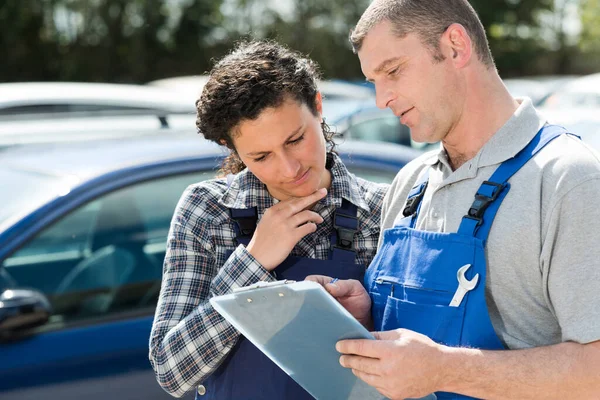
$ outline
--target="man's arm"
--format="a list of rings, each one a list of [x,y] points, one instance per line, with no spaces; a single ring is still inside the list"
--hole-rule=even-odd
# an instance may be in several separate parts
[[[555,345],[521,350],[495,351],[483,351],[475,349],[455,348],[446,352],[445,361],[449,375],[443,390],[467,394],[474,397],[484,398],[537,399],[541,398],[548,399],[597,399],[600,395],[600,341],[587,344],[568,342]]]
[[[463,348],[452,348],[435,343],[425,336],[408,330],[399,329],[394,331],[376,332],[377,340],[350,340],[338,342],[337,349],[343,354],[339,361],[344,367],[351,368],[356,375],[391,399],[403,399],[409,397],[421,397],[436,391],[447,391],[487,399],[501,398],[506,399],[563,399],[567,398],[596,399],[600,392],[600,340],[586,345],[568,342],[550,346],[520,350],[491,351]]]

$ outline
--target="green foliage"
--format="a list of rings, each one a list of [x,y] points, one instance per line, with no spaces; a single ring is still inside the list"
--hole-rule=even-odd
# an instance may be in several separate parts
[[[211,68],[213,59],[224,55],[234,42],[242,38],[274,38],[309,55],[319,62],[326,78],[363,79],[359,64],[348,43],[348,34],[371,0],[25,0],[5,0],[0,3],[0,81],[53,80],[69,80],[119,82],[143,82],[163,77],[204,73]],[[555,0],[471,0],[485,27],[497,65],[503,76],[530,74],[540,71],[541,62],[531,62],[548,58],[548,43],[540,39],[539,12],[552,10]],[[585,52],[600,52],[600,0],[581,0],[583,30],[581,48]],[[560,49],[552,56],[557,60],[555,70],[569,69],[568,59],[575,51],[566,45],[560,30],[557,34]]]
[[[589,53],[600,53],[600,0],[581,0],[580,10],[581,16],[582,29],[580,45],[582,51]]]

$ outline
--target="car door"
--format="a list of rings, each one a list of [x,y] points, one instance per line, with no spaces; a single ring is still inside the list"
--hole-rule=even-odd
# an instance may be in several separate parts
[[[53,224],[42,229],[22,247],[1,261],[0,268],[18,287],[35,289],[43,293],[50,301],[53,311],[47,323],[24,334],[0,337],[0,398],[4,400],[49,399],[170,399],[156,382],[148,360],[148,342],[156,301],[159,293],[162,264],[170,221],[177,202],[186,185],[214,176],[214,171],[151,179],[106,193],[71,211]]]

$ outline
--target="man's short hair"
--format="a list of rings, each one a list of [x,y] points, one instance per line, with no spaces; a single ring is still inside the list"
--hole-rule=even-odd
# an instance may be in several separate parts
[[[495,66],[484,28],[476,12],[467,0],[374,0],[363,14],[349,37],[355,52],[359,51],[365,38],[371,29],[383,21],[390,21],[394,34],[401,38],[411,33],[416,33],[424,44],[429,48],[435,60],[441,61],[445,58],[441,53],[439,44],[441,36],[451,24],[456,23],[461,24],[467,31],[474,45],[476,53],[480,61],[489,67]]]

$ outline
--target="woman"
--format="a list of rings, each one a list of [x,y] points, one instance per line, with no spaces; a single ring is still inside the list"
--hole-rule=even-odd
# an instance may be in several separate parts
[[[168,240],[161,291],[150,340],[150,359],[160,384],[170,394],[179,397],[196,386],[203,399],[312,399],[307,393],[240,334],[210,306],[209,297],[231,293],[233,288],[280,279],[303,280],[307,275],[318,274],[350,279],[361,279],[375,252],[379,234],[379,217],[381,205],[387,186],[369,182],[351,175],[332,149],[331,134],[322,117],[322,100],[316,84],[318,76],[313,62],[275,43],[252,42],[241,44],[214,67],[197,104],[197,128],[206,138],[226,146],[231,151],[222,168],[223,177],[190,186],[182,196],[174,215]]]

